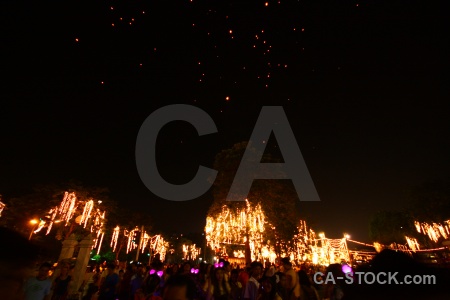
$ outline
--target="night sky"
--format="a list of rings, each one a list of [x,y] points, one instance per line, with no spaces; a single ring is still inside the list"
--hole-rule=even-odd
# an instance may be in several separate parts
[[[137,134],[144,120],[154,111],[163,106],[180,103],[194,105],[206,111],[217,125],[218,133],[200,138],[188,123],[174,122],[163,128],[157,142],[157,160],[162,176],[173,183],[186,183],[196,174],[198,164],[211,168],[216,153],[237,143],[249,139],[262,105],[283,105],[319,195],[322,201],[300,203],[301,215],[309,220],[316,232],[324,231],[328,237],[341,237],[345,231],[355,239],[368,241],[368,218],[378,209],[398,209],[407,206],[407,192],[413,186],[429,180],[448,180],[450,163],[449,74],[449,19],[443,4],[430,1],[310,1],[284,0],[276,1],[128,0],[124,1],[2,1],[0,8],[1,41],[0,140],[0,193],[5,197],[22,194],[34,185],[77,179],[86,185],[109,187],[111,199],[147,214],[158,230],[182,232],[199,232],[203,230],[207,210],[213,199],[209,193],[194,201],[174,202],[159,199],[146,189],[137,173],[134,153]]]

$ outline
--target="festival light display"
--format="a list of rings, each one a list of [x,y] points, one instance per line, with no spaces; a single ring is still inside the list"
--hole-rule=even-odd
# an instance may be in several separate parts
[[[410,249],[414,252],[418,250],[420,250],[420,246],[417,240],[418,239],[407,237],[409,236],[405,236],[405,237],[407,241],[407,243]]]
[[[345,234],[343,239],[332,239],[326,238],[324,233],[317,234],[301,219],[296,232],[290,240],[280,240],[272,241],[268,239],[268,230],[276,233],[276,228],[268,222],[267,218],[260,204],[252,205],[247,199],[245,205],[242,209],[233,210],[226,206],[222,206],[222,211],[216,216],[207,216],[205,229],[207,245],[216,251],[216,256],[229,257],[228,249],[231,245],[244,247],[248,243],[252,260],[275,262],[278,257],[289,257],[294,262],[298,263],[307,262],[323,265],[350,261],[350,253],[354,257],[360,255],[372,255],[376,252],[364,251],[352,251],[348,249],[347,242],[351,242],[374,248],[378,253],[383,249],[399,250],[408,253],[441,250],[445,247],[433,249],[422,249],[416,238],[405,236],[406,241],[405,245],[394,243],[390,245],[382,245],[378,243],[369,244],[351,240],[349,235]],[[46,236],[50,233],[56,224],[61,223],[65,227],[81,226],[93,235],[94,239],[93,249],[97,249],[97,254],[100,252],[105,234],[104,230],[105,214],[98,206],[102,201],[86,200],[82,201],[77,198],[75,193],[65,192],[60,205],[52,208],[45,217],[39,220],[33,233],[37,233],[46,228]],[[164,262],[169,245],[161,235],[151,235],[137,227],[131,230],[123,229],[117,225],[113,230],[110,246],[116,252],[119,239],[121,232],[127,241],[126,254],[137,248],[143,253],[148,249],[150,253],[158,254]],[[417,232],[424,234],[431,240],[435,242],[442,238],[447,240],[450,236],[450,219],[441,223],[414,222]],[[193,245],[182,245],[183,256],[184,260],[194,260],[200,255],[201,249]],[[241,248],[233,251],[231,256],[237,258],[245,258],[245,252]],[[0,217],[5,204],[0,201]]]
[[[169,244],[164,239],[161,235],[154,235],[152,236],[144,230],[143,232],[137,227],[131,230],[123,229],[123,235],[126,239],[127,244],[126,251],[127,254],[136,249],[142,253],[144,253],[148,246],[149,252],[155,254],[159,254],[162,261],[164,261],[167,251]],[[113,252],[116,252],[117,248],[118,241],[120,236],[120,226],[116,226],[113,232],[111,240],[110,245],[113,249]]]
[[[187,245],[183,244],[182,246],[183,256],[184,260],[196,260],[198,256],[199,256],[201,252],[201,248],[197,248],[196,245],[197,244],[193,244]]]
[[[274,241],[267,240],[268,230],[276,231],[275,227],[269,223],[260,204],[252,206],[248,200],[245,206],[242,210],[232,210],[227,206],[223,206],[221,211],[217,216],[207,216],[205,229],[207,244],[212,250],[216,250],[216,256],[229,257],[227,247],[234,245],[235,247],[244,246],[248,237],[249,246],[252,260],[275,262],[278,257],[289,257],[294,263],[310,262],[314,264],[325,265],[332,263],[350,262],[351,257],[372,257],[383,249],[390,249],[404,252],[410,255],[414,252],[421,252],[443,250],[444,247],[433,249],[422,249],[416,238],[405,236],[406,244],[393,243],[389,245],[383,245],[377,242],[370,244],[351,240],[349,235],[345,233],[342,239],[328,239],[324,233],[316,234],[312,229],[308,227],[305,221],[300,220],[296,234],[290,239],[286,241],[282,240]],[[431,223],[433,224],[415,222],[417,231],[426,235],[435,242],[440,238],[448,239],[450,235],[450,219],[443,224]],[[348,249],[348,242],[372,248],[377,251],[353,251]],[[239,258],[245,258],[245,250],[235,249],[230,257]]]
[[[258,259],[258,255],[264,246],[264,235],[266,222],[266,218],[260,204],[253,207],[247,199],[246,204],[242,210],[237,209],[234,211],[224,205],[220,214],[215,217],[208,216],[206,220],[206,225],[205,229],[207,245],[214,249],[222,248],[222,244],[244,245],[248,241],[252,256],[252,260]]]
[[[160,256],[161,261],[164,261],[165,259],[166,253],[169,246],[169,243],[166,241],[164,239],[161,235],[156,235],[152,237],[151,237],[150,241],[151,241],[150,245],[150,249],[152,250],[154,254],[159,254]]]
[[[436,244],[440,238],[448,239],[450,235],[450,220],[447,220],[443,222],[445,224],[435,223],[429,224],[425,222],[420,223],[422,222],[415,221],[414,224],[416,228],[417,232],[421,233],[428,236],[430,240],[434,241]]]
[[[221,256],[227,255],[225,246],[230,245],[244,246],[248,237],[248,242],[251,255],[251,260],[267,261],[274,262],[279,257],[290,257],[291,260],[298,263],[309,261],[315,264],[328,264],[336,262],[347,261],[350,259],[346,241],[346,238],[338,239],[327,239],[323,233],[318,240],[314,231],[308,227],[305,221],[301,220],[297,229],[298,230],[291,240],[285,241],[281,240],[275,241],[268,240],[266,232],[267,228],[276,232],[276,228],[268,222],[260,204],[252,206],[247,199],[245,208],[240,210],[233,210],[224,205],[220,214],[213,217],[207,216],[205,229],[207,244],[212,250],[221,249],[222,251]],[[236,250],[232,252],[234,257],[242,258],[246,255],[243,250]]]
[[[114,229],[110,246],[113,250],[113,252],[115,252],[117,247],[118,240],[120,232],[120,227],[118,226],[117,225]]]
[[[6,206],[4,203],[0,201],[0,218],[2,213],[2,212]],[[0,199],[1,201],[1,197],[0,195]]]
[[[50,233],[54,226],[54,224],[63,223],[65,227],[81,226],[94,235],[94,244],[93,249],[97,247],[97,253],[101,252],[100,251],[104,235],[105,216],[105,212],[96,207],[95,201],[92,199],[84,201],[78,199],[75,193],[65,192],[62,200],[59,206],[57,206],[49,210],[48,215],[41,219],[39,224],[33,233],[39,233],[43,228],[47,228],[46,235]],[[96,203],[100,204],[101,200]]]
[[[244,246],[248,237],[252,261],[254,260],[275,262],[278,257],[288,257],[295,263],[310,262],[314,264],[326,265],[333,263],[349,262],[351,257],[371,257],[383,249],[397,250],[407,253],[441,250],[445,248],[427,249],[421,249],[417,239],[405,236],[406,244],[393,243],[389,245],[382,245],[378,243],[370,244],[351,240],[349,235],[345,233],[342,239],[328,239],[324,233],[316,234],[312,229],[308,227],[305,221],[300,220],[297,233],[289,240],[271,241],[267,239],[267,229],[276,231],[276,228],[269,223],[260,204],[252,206],[247,200],[245,208],[240,210],[233,210],[226,206],[222,206],[222,211],[217,216],[207,216],[205,229],[207,244],[211,249],[216,250],[216,256],[229,256],[227,249],[229,245]],[[439,238],[447,239],[450,235],[450,219],[442,224],[435,223],[431,224],[415,222],[417,232],[425,234],[436,243]],[[348,241],[367,247],[373,248],[377,251],[352,251],[348,249]],[[233,258],[245,258],[245,250],[236,249],[232,253]]]

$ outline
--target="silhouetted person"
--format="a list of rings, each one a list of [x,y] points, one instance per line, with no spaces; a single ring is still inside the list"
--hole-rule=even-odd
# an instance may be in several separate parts
[[[164,288],[163,297],[164,300],[194,300],[196,293],[196,285],[194,281],[189,276],[183,275],[174,275],[169,278],[165,284]]]
[[[38,248],[28,241],[29,240],[16,232],[0,226],[0,240],[2,244],[0,247],[0,298],[3,300],[14,300],[23,298],[23,292],[22,290],[24,281],[29,277],[38,257]]]

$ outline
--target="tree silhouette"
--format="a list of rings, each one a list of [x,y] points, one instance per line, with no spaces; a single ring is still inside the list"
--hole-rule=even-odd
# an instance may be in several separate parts
[[[406,242],[405,236],[416,236],[413,219],[409,213],[402,211],[380,211],[374,214],[370,222],[370,227],[369,231],[370,237],[372,241],[381,243],[385,245],[388,245],[392,243],[405,244]]]
[[[97,208],[107,211],[106,215],[116,209],[116,203],[109,199],[109,192],[107,188],[97,187],[86,187],[80,181],[71,180],[71,181],[59,184],[54,183],[34,186],[31,193],[22,195],[8,199],[6,208],[3,216],[0,220],[2,225],[16,230],[25,234],[29,234],[33,227],[29,224],[31,219],[40,219],[47,220],[50,209],[60,205],[65,192],[75,192],[78,201],[84,202],[92,199],[96,201]],[[86,230],[73,219],[67,227],[63,222],[54,225],[53,231],[58,239],[63,239],[74,233],[80,237],[87,234]]]
[[[450,185],[442,181],[430,181],[413,187],[409,193],[410,205],[403,211],[381,211],[374,214],[370,222],[369,233],[372,240],[385,244],[396,243],[405,244],[405,236],[416,238],[422,247],[430,248],[438,246],[444,238],[441,237],[437,242],[432,241],[426,236],[417,232],[414,222],[425,222],[431,224],[436,223],[441,224],[445,221],[450,219]]]

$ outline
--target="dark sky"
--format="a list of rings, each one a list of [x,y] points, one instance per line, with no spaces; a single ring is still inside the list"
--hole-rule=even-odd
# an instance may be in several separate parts
[[[407,189],[428,180],[449,180],[450,127],[449,112],[449,21],[442,3],[426,1],[298,1],[294,0],[250,1],[206,1],[128,0],[124,1],[27,1],[3,1],[0,9],[2,86],[0,92],[0,191],[5,197],[23,192],[36,184],[78,179],[87,185],[109,187],[112,197],[122,205],[147,213],[159,229],[167,231],[202,231],[206,212],[212,200],[210,193],[195,201],[175,202],[158,199],[142,184],[137,172],[134,153],[137,134],[142,123],[152,112],[165,105],[180,103],[194,105],[206,111],[215,120],[219,133],[198,138],[194,129],[186,123],[174,122],[163,128],[157,142],[158,165],[163,176],[173,183],[185,183],[194,176],[199,164],[211,167],[216,153],[249,138],[262,105],[283,105],[321,200],[317,203],[304,202],[300,204],[301,214],[313,223],[316,231],[324,231],[328,237],[341,237],[347,231],[356,239],[368,241],[368,218],[378,209],[396,209],[407,206]]]

